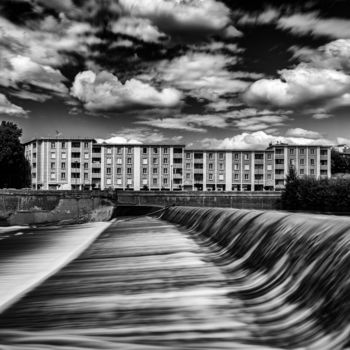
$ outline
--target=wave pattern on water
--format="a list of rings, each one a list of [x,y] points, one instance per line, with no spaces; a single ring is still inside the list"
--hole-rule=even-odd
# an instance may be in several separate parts
[[[231,297],[241,299],[245,305],[244,318],[249,320],[251,333],[258,344],[289,349],[321,349],[330,350],[343,349],[349,346],[350,332],[350,219],[317,215],[310,215],[228,209],[171,207],[162,215],[163,219],[184,226],[192,232],[192,236],[202,245],[214,252],[215,262],[220,265],[228,277],[231,290]]]

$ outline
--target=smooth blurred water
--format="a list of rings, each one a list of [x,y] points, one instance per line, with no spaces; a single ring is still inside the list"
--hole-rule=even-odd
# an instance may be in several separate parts
[[[349,315],[350,299],[349,286],[350,262],[349,239],[350,221],[346,219],[268,212],[214,209],[178,208],[168,209],[163,218],[186,227],[181,228],[160,220],[144,218],[115,223],[79,258],[0,316],[0,349],[16,350],[47,349],[275,349],[343,349],[347,346],[350,330]]]

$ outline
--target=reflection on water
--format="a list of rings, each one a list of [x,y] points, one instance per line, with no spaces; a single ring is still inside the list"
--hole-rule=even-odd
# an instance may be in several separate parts
[[[200,210],[189,212],[180,208],[171,208],[166,215],[167,219],[189,226],[189,230],[180,229],[163,221],[149,218],[141,218],[114,224],[79,258],[0,316],[0,349],[40,349],[258,349],[344,349],[348,340],[350,328],[347,310],[349,306],[349,259],[347,235],[349,224],[345,219],[334,227],[334,222],[316,220],[317,232],[310,228],[316,224],[311,220],[306,224],[275,213],[262,215],[258,212],[225,212]]]

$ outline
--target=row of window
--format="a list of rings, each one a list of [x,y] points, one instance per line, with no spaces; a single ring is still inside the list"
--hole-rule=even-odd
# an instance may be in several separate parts
[[[277,155],[285,154],[284,153],[284,149],[282,148],[277,148],[275,151]],[[327,156],[328,154],[328,150],[324,149],[321,149],[320,151],[320,155],[323,156]],[[294,148],[289,148],[289,154],[292,155],[296,154],[296,149]],[[299,148],[299,153],[300,155],[304,155],[305,153],[305,149],[303,148]],[[313,155],[316,153],[316,149],[314,148],[310,148],[309,150],[311,155]]]

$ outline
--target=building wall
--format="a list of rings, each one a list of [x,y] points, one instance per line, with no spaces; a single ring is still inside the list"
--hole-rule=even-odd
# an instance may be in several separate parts
[[[184,145],[116,145],[98,144],[92,139],[81,140],[75,139],[39,139],[25,144],[25,153],[32,166],[32,181],[34,189],[86,189],[97,188],[104,189],[108,188],[138,190],[143,189],[158,190],[245,191],[280,190],[284,187],[285,179],[290,167],[293,166],[299,176],[330,177],[330,147],[324,146],[309,146],[276,144],[265,150],[194,150],[186,149]]]

